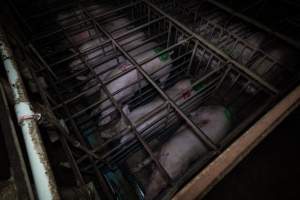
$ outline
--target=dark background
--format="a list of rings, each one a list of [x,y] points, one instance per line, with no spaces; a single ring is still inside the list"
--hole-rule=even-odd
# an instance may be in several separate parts
[[[275,200],[287,200],[300,199],[300,111],[300,107],[289,116],[260,144],[232,171],[210,191],[204,199],[209,200],[266,200],[270,199]],[[218,0],[248,16],[254,18],[272,29],[287,35],[299,41],[300,26],[299,25],[300,3],[297,1],[285,0],[276,0],[272,1],[264,0],[260,1],[256,0],[248,0],[244,1],[232,0]],[[9,164],[4,142],[0,126],[0,182],[10,178]],[[14,1],[21,2],[25,5],[36,2],[40,0],[31,1],[27,0],[16,0]]]
[[[300,107],[291,114],[263,141],[235,168],[207,194],[204,200],[265,200],[269,199],[276,200],[289,200],[300,199]]]

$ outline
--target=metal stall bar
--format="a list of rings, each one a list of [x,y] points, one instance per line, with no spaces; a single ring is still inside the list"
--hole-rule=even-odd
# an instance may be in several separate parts
[[[130,149],[135,148],[132,146],[136,145],[136,140],[132,139],[125,144],[120,145],[116,147],[111,151],[113,152],[114,150],[115,154],[110,152],[104,155],[103,155],[102,159],[106,159],[110,162],[117,162],[120,160],[124,159],[129,152],[132,153]],[[178,121],[178,116],[176,116],[176,112],[172,112],[168,113],[156,120],[147,127],[143,129],[140,133],[146,140],[150,137],[155,135],[151,133],[152,131],[153,130],[149,131],[147,130],[152,126],[156,126],[156,131],[158,126],[159,128],[165,122],[161,121],[164,120],[168,117],[173,120],[173,123],[169,122],[171,123],[166,127],[171,127],[175,121]],[[213,84],[206,86],[207,91],[201,95],[204,99],[206,95],[209,96],[213,91]],[[162,108],[157,110],[153,110],[154,113],[162,112],[164,108],[167,109],[170,107],[168,104],[164,104]],[[148,116],[141,120],[137,122],[139,126],[144,121],[142,120],[147,120],[148,117],[151,117],[152,111]],[[180,107],[183,110],[188,110],[188,106],[183,107],[183,104],[181,104]],[[209,153],[218,154],[219,152],[217,151],[213,151]],[[127,133],[123,131],[122,135]],[[192,104],[188,105],[192,107]],[[109,154],[113,154],[114,155],[109,155]],[[128,153],[125,152],[127,151]]]
[[[206,193],[215,185],[227,174],[261,142],[264,138],[268,136],[273,129],[290,113],[300,105],[300,86],[298,86],[261,118],[243,134],[221,154],[203,170],[199,173],[184,187],[174,196],[173,200],[177,200],[186,199],[186,200],[199,199],[203,198]]]
[[[165,170],[161,165],[157,158],[154,155],[151,149],[150,148],[142,138],[139,134],[135,127],[124,113],[122,109],[119,105],[114,99],[113,97],[108,90],[103,82],[97,75],[95,71],[89,65],[81,55],[80,52],[78,56],[78,57],[91,72],[96,80],[98,81],[102,88],[113,104],[122,115],[131,127],[139,141],[143,146],[146,151],[150,156],[151,158],[155,163],[164,179],[166,179],[169,184],[172,184],[171,179],[168,174]],[[65,35],[69,42],[74,46],[72,42],[69,38],[66,32],[64,32]],[[78,53],[79,51],[78,49],[74,47],[74,48]],[[82,6],[79,8],[81,9],[85,12]],[[85,13],[88,17],[90,20],[90,17]]]
[[[66,140],[68,134],[64,134],[66,132],[65,131],[59,124],[56,125],[59,131],[63,134],[62,137],[60,137],[60,141],[64,150],[65,150],[66,154],[68,159],[71,164],[71,167],[76,178],[76,184],[80,186],[84,184],[84,180],[77,165],[76,166],[76,161],[71,152],[69,145]],[[40,93],[41,97],[43,101],[46,106],[47,111],[45,112],[49,113],[51,112],[50,108],[51,108],[50,102],[48,100],[46,92],[43,89],[39,83],[38,79],[35,73],[31,67],[30,66],[30,70],[34,80],[37,84],[37,87]],[[77,145],[74,145],[78,147],[82,145],[78,142],[68,141],[72,143]],[[31,59],[28,55],[26,55],[28,60],[30,60],[30,63],[34,65],[32,60]],[[50,116],[46,116],[49,121],[51,117]],[[52,117],[53,119],[55,115],[52,113],[51,113],[53,117]],[[54,122],[50,122],[55,124],[57,124]]]
[[[30,164],[37,193],[38,199],[49,200],[55,200],[60,199],[56,186],[56,185],[47,156],[46,152],[44,148],[36,121],[38,118],[37,114],[33,112],[28,98],[26,92],[25,88],[18,70],[14,59],[5,37],[4,30],[0,26],[0,48],[1,58],[3,62],[13,93],[15,106],[15,110],[19,124],[20,124],[23,134],[25,145],[29,159]]]
[[[195,87],[197,85],[201,82],[208,78],[211,74],[217,73],[221,69],[217,69],[202,77],[194,83],[192,84],[191,88]],[[95,153],[98,151],[102,150],[105,145],[115,140],[115,138],[113,138],[107,141],[101,146],[94,148],[93,151]],[[80,163],[85,159],[87,158],[86,154],[85,156],[83,156],[76,161],[79,163]],[[124,134],[120,134],[122,135],[117,137],[120,137]],[[198,94],[199,93],[201,92],[197,92],[197,96]],[[185,104],[184,102],[182,105]],[[188,101],[187,99],[186,103]],[[157,111],[152,111],[155,112]],[[180,104],[179,106],[181,106]],[[157,112],[159,112],[158,110]],[[195,95],[196,97],[196,94]]]
[[[66,77],[64,77],[58,80],[57,81],[55,84],[62,83],[70,79],[70,78],[74,78],[74,77],[79,75],[80,74],[85,72],[89,70],[87,69],[83,69],[79,71],[70,75]],[[151,38],[144,41],[146,43],[157,38],[161,37],[167,33],[165,32],[162,33],[156,36]],[[92,51],[97,50],[101,48],[101,46],[109,43],[111,41],[106,41],[98,45],[100,46],[100,47],[92,48],[94,49],[90,49],[87,51],[94,50]],[[107,58],[109,59],[106,59],[100,63],[98,63],[92,66],[94,68],[95,68],[106,62],[110,60],[112,58]],[[127,49],[127,51],[130,51],[135,49],[141,46],[143,44],[136,46],[132,48]],[[111,57],[119,56],[118,55],[118,54],[112,54]],[[37,71],[39,72],[46,69],[47,68],[43,68],[40,70]],[[97,57],[95,56],[96,57],[90,58],[86,61],[89,61],[89,59],[93,59]],[[75,58],[77,54],[75,55],[73,55],[71,56]],[[133,41],[134,40],[127,42],[129,43]],[[125,46],[128,43],[124,43]],[[76,47],[78,46],[80,45],[76,45]],[[113,50],[111,48],[111,50],[109,52]],[[84,52],[84,54],[86,53],[88,52]],[[99,34],[96,35],[99,36]],[[95,39],[94,37],[93,39]],[[138,37],[137,39],[139,39]],[[106,53],[108,53],[107,51]]]
[[[87,153],[89,161],[90,161],[96,174],[100,184],[103,188],[105,194],[104,194],[109,200],[113,199],[112,194],[111,196],[110,190],[102,175],[99,171],[99,170],[96,166],[92,156],[91,155]],[[81,134],[74,120],[71,116],[69,108],[66,104],[63,103],[62,107],[66,113],[68,119],[69,119],[77,137],[78,138],[81,145],[85,146],[85,148],[87,148],[87,144]],[[52,84],[53,87],[56,93],[59,94],[59,90],[58,90],[56,85],[54,84]],[[40,55],[39,57],[38,55],[38,59],[42,60],[42,65],[47,64]],[[30,44],[28,45],[32,48],[34,48],[32,44]],[[32,52],[39,55],[40,54],[36,51]],[[53,80],[49,82],[53,83]],[[60,98],[60,102],[64,102],[61,100]]]
[[[54,110],[55,110],[61,107],[63,103],[67,104],[75,100],[80,98],[85,92],[83,92],[69,99],[67,99],[60,103],[58,103],[51,109]],[[107,100],[108,98],[105,99],[100,101],[99,101],[95,103],[94,104],[89,106],[84,109],[77,112],[72,115],[73,118],[79,117],[80,115],[84,113],[84,111],[88,110],[95,106],[100,104]],[[129,68],[128,71],[124,72],[119,75],[114,77],[106,82],[106,84],[107,84],[120,77],[126,73],[127,73],[133,70],[135,68]],[[189,54],[191,54],[191,52],[188,52],[182,55],[177,58],[172,60],[172,62],[165,64],[168,65],[174,62],[179,58],[181,58],[188,55]],[[124,90],[139,82],[138,80],[133,83],[129,85],[124,87],[121,89],[119,90]],[[113,96],[121,91],[118,90],[111,94],[113,95]],[[137,98],[130,100],[132,101],[136,99]],[[93,88],[96,84],[93,86],[92,86]],[[154,74],[155,72],[151,73]],[[67,119],[66,121],[68,121]]]
[[[207,137],[203,131],[199,128],[185,115],[171,98],[162,90],[140,65],[136,62],[134,58],[127,53],[111,35],[110,33],[109,33],[101,27],[97,21],[84,10],[84,11],[89,18],[93,20],[93,21],[99,29],[101,31],[110,39],[113,43],[134,66],[143,76],[160,94],[176,111],[187,123],[196,133],[195,135],[200,138],[200,140],[204,141],[206,145],[207,145],[212,149],[216,151],[217,151],[217,148],[215,144]]]
[[[208,40],[222,50],[231,57],[232,57],[239,62],[253,71],[253,69],[257,68],[256,62],[254,67],[253,65],[253,55],[260,55],[259,58],[262,62],[272,62],[277,63],[277,68],[282,68],[289,72],[292,76],[294,74],[292,69],[286,66],[279,63],[278,59],[266,54],[261,48],[255,47],[244,39],[243,40],[243,36],[235,32],[231,31],[220,25],[216,22],[213,22],[213,20],[206,16],[201,16],[201,21],[199,22],[205,21],[204,26],[209,26],[208,30],[211,34],[215,33],[219,33],[219,37],[213,37],[218,40],[212,40],[212,38],[208,38],[207,35],[200,30],[194,30],[195,33],[199,34],[203,37]],[[239,45],[240,52],[240,56],[234,55],[232,44],[235,45]],[[242,60],[238,61],[241,56],[246,50],[251,52],[247,53],[252,56],[248,56],[247,60],[242,61]],[[265,79],[267,79],[267,77],[268,71],[258,74]],[[183,10],[185,10],[182,4],[177,5],[177,7]],[[195,16],[199,13],[196,11],[194,11],[193,15]],[[197,25],[198,23],[197,19],[193,20]],[[201,13],[204,9],[202,8]],[[199,26],[202,24],[201,22]],[[204,1],[200,2],[203,3]],[[257,58],[257,56],[254,57]],[[229,40],[231,41],[226,41]]]
[[[163,19],[163,17],[161,17],[156,19],[155,19],[148,22],[135,28],[128,31],[115,37],[116,40],[121,38],[127,35],[145,27],[150,25],[151,24],[155,23]],[[40,72],[44,70],[48,69],[53,76],[57,79],[57,75],[55,74],[51,68],[51,66],[55,65],[55,63],[51,64],[44,63],[45,67],[42,68],[37,71],[38,72]],[[63,60],[68,59],[74,58],[79,54],[76,54],[72,55],[67,58],[63,58]],[[107,44],[111,41],[108,40],[106,41],[105,41],[98,45],[101,46]],[[59,29],[58,33],[59,32],[63,32],[61,31],[66,30],[66,28],[62,29]],[[68,79],[66,78],[65,77],[62,81],[58,80],[57,82],[61,83],[64,79]],[[90,20],[84,20],[83,21],[87,22]],[[75,47],[78,47],[80,45],[75,45]],[[87,70],[85,69],[81,71],[83,72]],[[61,60],[58,61],[58,63],[63,61]],[[78,23],[81,24],[81,21]],[[46,37],[48,37],[47,35]],[[73,27],[73,24],[72,25]]]
[[[178,26],[197,39],[206,46],[214,52],[219,55],[227,61],[233,64],[233,66],[239,69],[249,76],[252,79],[256,81],[260,84],[265,88],[275,94],[279,93],[278,89],[277,89],[264,80],[259,76],[254,73],[250,70],[245,67],[234,60],[213,45],[208,42],[203,38],[197,34],[196,34],[180,22],[169,15],[147,0],[141,0],[144,2],[160,13],[171,21]]]
[[[244,20],[252,24],[253,24],[266,32],[279,38],[286,42],[290,45],[300,50],[300,42],[299,42],[288,37],[278,32],[274,31],[266,26],[260,23],[259,22],[248,17],[239,13],[233,9],[218,2],[214,0],[204,0],[220,8],[225,11],[230,13],[235,16]]]
[[[78,166],[76,165],[76,161],[73,156],[71,152],[71,150],[67,141],[71,143],[74,147],[80,149],[88,154],[95,156],[96,155],[92,152],[91,152],[85,148],[76,140],[71,137],[64,129],[58,121],[55,116],[51,111],[50,108],[51,108],[50,103],[48,100],[49,94],[47,94],[47,91],[43,90],[43,89],[39,83],[38,79],[31,66],[39,65],[32,60],[32,56],[30,56],[28,49],[29,47],[31,50],[35,47],[29,44],[26,49],[25,46],[21,41],[16,38],[14,38],[21,47],[20,46],[21,49],[24,53],[25,58],[29,63],[30,66],[28,67],[32,76],[34,80],[37,84],[36,84],[41,96],[42,101],[43,101],[46,106],[44,114],[47,119],[48,120],[55,125],[60,132],[61,132],[62,136],[60,139],[62,146],[66,153],[66,155],[68,159],[71,164],[71,167],[76,178],[76,184],[79,186],[83,186],[84,182],[83,178],[80,173]]]
[[[140,2],[134,2],[122,7],[108,11],[102,14],[96,15],[95,18],[100,18],[115,12],[124,9],[129,8],[133,6],[138,4]],[[39,36],[35,37],[32,38],[32,41],[35,41],[40,40],[46,38],[63,31],[63,29],[61,28],[56,30],[51,31],[47,31],[46,33]],[[81,20],[78,22],[65,26],[64,29],[68,29],[85,23],[89,21],[89,19],[84,19],[86,20]]]

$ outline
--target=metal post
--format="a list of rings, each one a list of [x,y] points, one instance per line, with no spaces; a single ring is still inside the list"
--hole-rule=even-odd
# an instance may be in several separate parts
[[[4,32],[0,25],[0,48],[1,58],[3,62],[9,81],[14,97],[15,111],[18,121],[22,131],[25,144],[30,164],[34,182],[37,193],[38,198],[42,200],[56,200],[60,199],[57,189],[53,174],[40,135],[37,123],[36,124],[37,115],[33,111],[27,96],[26,91],[19,72],[17,68],[16,63],[13,59],[11,51],[6,40]]]

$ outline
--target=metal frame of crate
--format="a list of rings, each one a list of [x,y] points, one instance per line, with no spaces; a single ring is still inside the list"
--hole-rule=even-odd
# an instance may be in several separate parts
[[[29,57],[34,57],[34,62],[33,74],[37,82],[42,77],[48,85],[43,88],[39,82],[40,92],[49,110],[54,113],[56,119],[64,119],[67,129],[62,128],[63,135],[60,139],[79,185],[83,185],[85,183],[82,173],[96,173],[102,189],[110,198],[109,189],[100,170],[104,166],[111,166],[123,162],[125,158],[138,149],[143,149],[149,156],[162,175],[169,183],[168,195],[172,195],[180,186],[216,155],[243,130],[278,99],[282,92],[278,86],[251,71],[246,66],[242,65],[200,36],[194,33],[172,17],[148,1],[144,0],[126,4],[120,3],[118,7],[99,14],[86,2],[78,2],[56,7],[46,12],[31,15],[20,13],[26,16],[22,21],[25,26],[30,33],[31,37],[27,50]],[[139,79],[133,84],[139,85],[140,80],[148,83],[156,94],[161,96],[165,103],[157,112],[167,109],[169,113],[152,126],[168,128],[180,120],[193,130],[194,134],[211,149],[210,154],[196,164],[181,178],[177,180],[172,180],[155,155],[149,144],[152,138],[157,135],[155,130],[138,132],[136,127],[122,110],[122,105],[113,98],[118,92],[111,94],[107,88],[107,84],[133,70],[137,70]],[[86,141],[86,133],[97,134],[97,125],[89,123],[96,117],[90,117],[89,112],[104,101],[89,102],[89,106],[81,103],[85,100],[85,94],[90,88],[83,90],[87,82],[73,82],[78,75],[89,75],[97,82],[91,86],[106,95],[111,104],[121,115],[128,125],[130,132],[134,133],[135,138],[125,144],[120,144],[112,149],[107,147],[120,136],[116,136],[106,141],[100,146],[93,146]],[[227,106],[235,107],[237,119],[243,123],[237,124],[222,144],[214,144],[190,118],[188,112],[198,106],[206,103],[212,96],[216,96],[218,102]],[[167,95],[163,86],[156,81],[153,74],[149,74],[143,69],[143,65],[163,55],[173,53],[171,61],[162,67],[173,64],[170,79],[190,76],[193,80],[193,86],[204,84],[203,88],[183,103],[179,105]],[[123,39],[138,32],[144,32],[147,37],[143,41],[142,45],[154,40],[162,49],[159,53],[142,61],[138,60],[129,52],[137,47],[127,50],[124,46]],[[131,67],[109,80],[103,80],[95,69],[113,58],[120,65],[119,56],[122,56],[131,63]],[[90,34],[87,40],[81,41],[81,45],[100,38],[103,40],[94,48],[82,51],[79,46],[72,38],[76,34],[94,29],[95,34]],[[132,21],[112,31],[106,30],[103,24],[125,16]],[[57,21],[46,20],[59,15],[59,13],[69,13],[62,20],[71,20],[71,24],[63,25]],[[100,63],[92,63],[86,55],[100,50],[102,59]],[[74,60],[78,61],[83,68],[73,71],[67,65]],[[72,152],[71,145],[81,150],[79,154]],[[115,35],[114,31],[124,30],[123,34]],[[244,42],[236,37],[235,44]],[[146,91],[135,98],[139,98],[150,91]],[[250,106],[256,106],[255,110]],[[246,45],[245,48],[252,48]],[[115,66],[108,70],[113,70]]]

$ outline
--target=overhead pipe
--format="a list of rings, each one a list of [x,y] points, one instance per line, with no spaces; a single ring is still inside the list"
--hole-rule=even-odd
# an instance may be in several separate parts
[[[33,112],[32,107],[29,101],[26,91],[11,50],[6,39],[4,31],[0,25],[0,55],[4,65],[13,95],[14,107],[18,122],[21,128],[29,161],[37,194],[39,200],[59,200],[60,198],[58,193],[57,188],[47,155],[42,141],[36,120],[39,118],[39,114]]]

